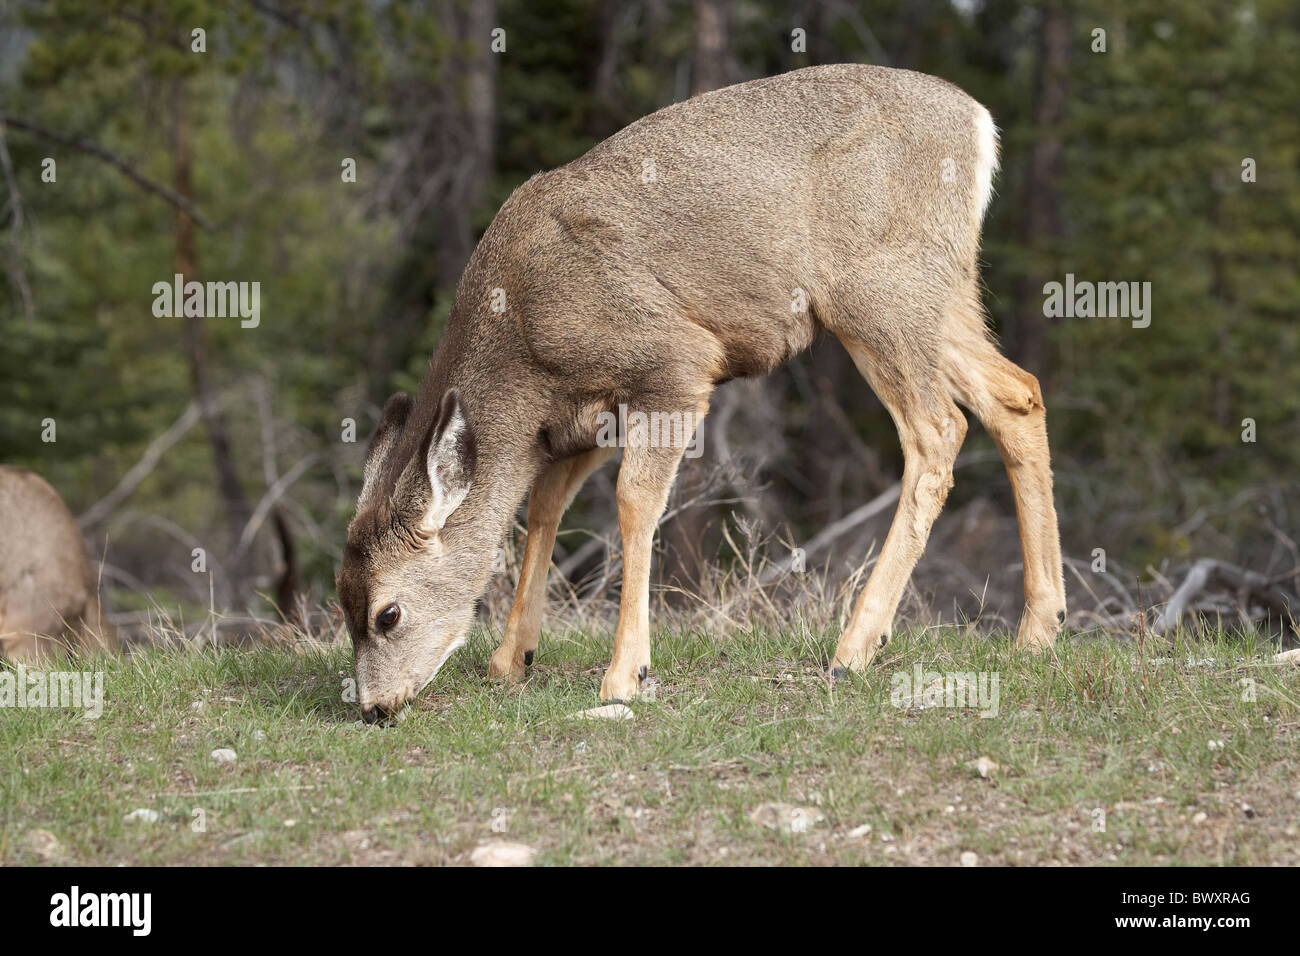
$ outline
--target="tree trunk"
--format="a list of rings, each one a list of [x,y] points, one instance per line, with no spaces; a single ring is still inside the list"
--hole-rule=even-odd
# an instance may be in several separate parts
[[[185,316],[185,337],[193,396],[206,430],[213,455],[217,489],[221,500],[232,546],[237,541],[250,515],[250,509],[241,485],[232,448],[222,415],[213,394],[207,361],[204,321],[203,316]],[[188,92],[183,78],[173,80],[173,186],[176,194],[193,201],[192,163],[193,157]],[[178,207],[174,213],[175,271],[183,276],[185,282],[200,281],[195,236],[195,222],[188,212]],[[228,582],[233,594],[240,594],[246,577],[240,569],[231,567],[229,572],[233,579]]]
[[[456,169],[441,206],[443,227],[438,242],[438,283],[444,287],[455,287],[475,246],[474,216],[482,200],[494,166],[495,150],[495,107],[497,56],[489,48],[492,29],[497,25],[495,0],[470,3],[463,18],[457,16],[452,29],[462,48],[472,51],[448,75],[463,77],[463,85],[452,81],[448,114],[458,118],[457,129],[450,140],[450,155],[443,160],[456,162]]]
[[[398,249],[402,260],[390,285],[389,298],[367,347],[367,376],[374,398],[382,404],[389,376],[409,360],[414,343],[422,337],[438,294],[454,291],[476,244],[475,216],[481,207],[496,164],[496,75],[499,54],[491,52],[491,30],[499,25],[494,0],[471,3],[447,3],[439,5],[439,25],[453,43],[441,77],[422,84],[402,83],[388,90],[396,123],[420,135],[409,146],[413,154],[391,199],[394,214],[417,207],[420,211]],[[526,42],[509,33],[508,42]]]
[[[693,96],[726,86],[730,51],[728,41],[727,16],[729,3],[725,0],[694,0],[694,44],[691,73],[691,95]]]
[[[1038,35],[1038,60],[1034,102],[1035,141],[1030,153],[1024,192],[1025,217],[1023,231],[1026,249],[1039,253],[1062,237],[1060,178],[1062,174],[1064,128],[1069,102],[1069,79],[1072,23],[1071,16],[1061,8],[1051,6],[1043,10]],[[1049,322],[1044,314],[1042,287],[1051,278],[1042,274],[1035,261],[1019,284],[1019,327],[1013,330],[1012,353],[1022,366],[1039,377],[1045,392],[1051,389]]]

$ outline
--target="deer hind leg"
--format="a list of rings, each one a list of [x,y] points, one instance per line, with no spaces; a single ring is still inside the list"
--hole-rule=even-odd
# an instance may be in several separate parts
[[[602,681],[600,699],[607,701],[627,701],[639,694],[650,665],[649,587],[654,534],[665,507],[682,455],[707,407],[707,401],[701,400],[695,409],[683,413],[684,426],[679,434],[681,442],[650,442],[648,446],[629,443],[624,452],[617,485],[617,508],[623,547],[623,575],[619,614],[611,662]]]
[[[1037,379],[1002,356],[981,330],[978,340],[972,335],[963,343],[950,349],[945,364],[958,400],[978,417],[997,445],[1009,476],[1015,501],[1023,556],[1025,607],[1017,637],[1017,646],[1035,651],[1051,647],[1065,620],[1065,596],[1058,526],[1054,505],[1045,409]]]
[[[898,508],[874,570],[859,598],[832,660],[832,673],[863,669],[889,640],[893,618],[907,582],[926,545],[932,524],[941,510],[952,485],[952,467],[966,433],[967,421],[950,397],[938,368],[923,349],[896,341],[888,355],[846,338],[844,342],[853,360],[892,416],[900,437],[905,462]]]
[[[545,467],[532,486],[529,497],[525,551],[518,585],[502,642],[493,654],[489,664],[489,677],[519,680],[532,662],[538,643],[545,602],[547,578],[559,523],[563,513],[586,479],[612,456],[616,449],[612,447],[600,447],[579,455],[553,462]]]

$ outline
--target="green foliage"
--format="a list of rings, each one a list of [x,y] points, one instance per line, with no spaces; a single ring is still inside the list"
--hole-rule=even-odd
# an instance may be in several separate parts
[[[1065,319],[1052,324],[1051,417],[1067,540],[1086,553],[1102,535],[1113,552],[1154,560],[1189,547],[1174,527],[1209,505],[1300,474],[1300,276],[1300,70],[1300,14],[1285,0],[1188,4],[1083,2],[1072,6],[1069,116],[1062,131],[1039,130],[1033,118],[1039,4],[989,0],[977,8],[880,0],[837,12],[747,0],[732,5],[730,40],[737,80],[830,60],[876,60],[941,74],[989,105],[1003,131],[1003,169],[986,233],[986,288],[995,326],[1007,329],[1023,306],[1016,285],[1028,275],[1152,283],[1152,327],[1115,319]],[[392,190],[443,172],[415,168],[446,132],[431,100],[466,101],[465,57],[489,38],[465,35],[466,6],[322,0],[316,4],[57,0],[19,3],[0,28],[15,61],[0,71],[4,111],[107,149],[154,182],[173,183],[174,95],[184,90],[193,127],[194,202],[218,227],[198,233],[199,278],[261,282],[262,324],[253,331],[217,318],[205,327],[213,387],[234,392],[228,420],[240,473],[254,501],[265,490],[262,426],[253,383],[266,383],[278,434],[277,471],[312,453],[323,460],[296,487],[305,564],[322,592],[328,589],[365,437],[387,392],[417,385],[455,292],[434,265],[445,234],[438,205],[410,224]],[[153,317],[151,287],[175,272],[174,209],[97,158],[12,127],[5,132],[25,222],[0,240],[0,459],[41,470],[78,510],[103,495],[186,406],[192,391],[183,320]],[[495,20],[508,30],[508,52],[495,58],[495,147],[491,174],[471,214],[479,233],[511,190],[535,172],[565,163],[627,123],[683,95],[694,35],[690,3],[643,4],[624,12],[597,0],[501,0]],[[196,428],[136,493],[132,506],[201,535],[218,517],[210,450]],[[1026,155],[1046,131],[1064,136],[1062,238],[1030,248],[1022,238]],[[898,453],[885,418],[864,389],[844,406],[886,456]],[[798,473],[806,406],[799,389],[786,386],[790,457],[773,470]],[[793,526],[811,522],[795,488],[785,488]],[[358,447],[338,446],[342,419],[356,420]],[[58,445],[40,442],[43,418],[58,420]],[[809,31],[808,53],[790,51],[790,30]],[[43,158],[57,158],[58,184],[41,182]],[[27,317],[15,275],[32,288],[35,312]],[[1090,52],[1091,30],[1107,30],[1108,52]],[[343,158],[356,160],[359,182],[340,182]],[[1241,442],[1242,419],[1256,421],[1258,442]],[[191,52],[191,30],[206,30],[206,53]],[[1258,181],[1242,182],[1241,162],[1255,159]]]

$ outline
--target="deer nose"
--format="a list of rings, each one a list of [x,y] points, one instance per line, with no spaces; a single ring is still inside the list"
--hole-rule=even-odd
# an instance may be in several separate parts
[[[373,705],[362,709],[362,718],[365,724],[370,725],[386,716],[386,711],[381,707],[377,705]]]

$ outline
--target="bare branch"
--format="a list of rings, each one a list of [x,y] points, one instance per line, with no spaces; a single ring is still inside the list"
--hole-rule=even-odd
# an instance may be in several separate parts
[[[145,176],[116,154],[94,142],[60,133],[34,123],[8,115],[0,115],[0,127],[5,125],[32,133],[59,144],[92,155],[116,169],[143,189],[162,198],[191,217],[200,227],[210,231],[216,228],[215,224],[200,212],[190,200],[171,189]]]
[[[153,470],[164,454],[183,437],[199,419],[199,410],[196,403],[191,402],[179,418],[162,434],[149,444],[140,460],[126,473],[113,490],[78,517],[78,525],[84,530],[99,524],[115,510],[144,480]]]
[[[320,460],[321,456],[313,453],[306,456],[296,463],[270,487],[259,502],[240,535],[235,552],[234,562],[238,563],[246,553],[258,531],[273,507],[295,481],[310,467]]]

